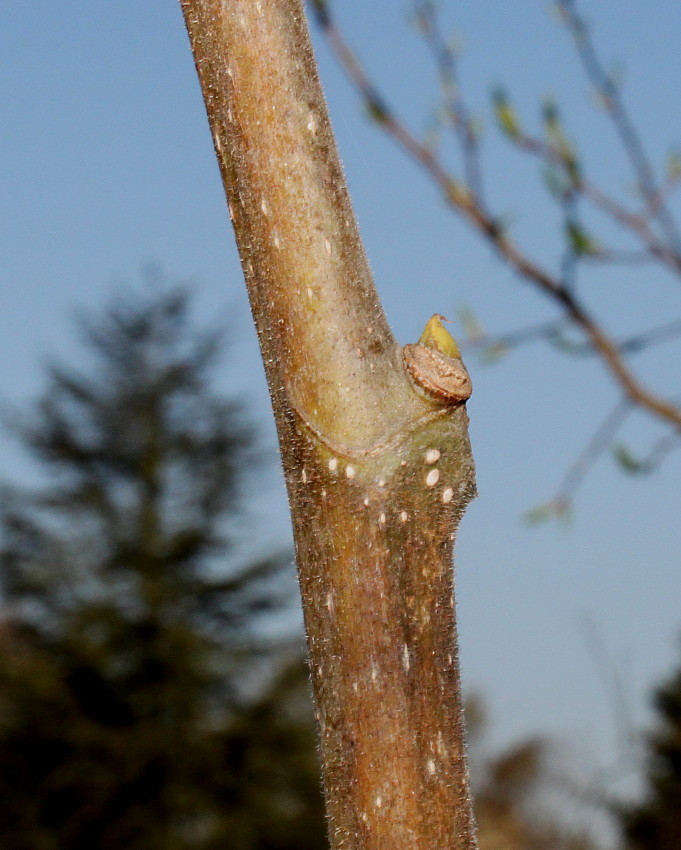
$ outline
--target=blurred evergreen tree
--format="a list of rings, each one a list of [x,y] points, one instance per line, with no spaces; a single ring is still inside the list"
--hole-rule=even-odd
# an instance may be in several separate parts
[[[649,755],[647,769],[648,795],[642,804],[622,809],[622,822],[628,847],[634,850],[679,850],[681,846],[681,666],[669,680],[655,692],[654,705],[658,718],[658,729],[648,737]]]
[[[598,843],[583,829],[576,829],[565,814],[574,809],[575,799],[566,796],[566,787],[570,785],[564,767],[556,759],[556,749],[547,738],[534,737],[524,739],[488,756],[484,752],[484,737],[486,726],[484,707],[478,697],[470,697],[465,704],[475,813],[478,826],[479,850],[598,850]],[[587,808],[581,803],[584,814]]]
[[[5,487],[0,514],[1,619],[0,631],[0,846],[17,850],[190,850],[311,850],[325,846],[325,831],[305,671],[298,650],[287,663],[285,652],[258,636],[258,624],[268,612],[286,610],[293,588],[288,553],[245,564],[235,563],[229,520],[237,516],[245,467],[256,463],[252,432],[238,403],[215,394],[210,380],[223,348],[223,334],[192,329],[188,290],[181,288],[115,300],[99,319],[82,321],[85,349],[94,362],[77,370],[51,367],[47,389],[29,416],[14,423],[17,436],[45,473],[47,484],[33,493]],[[264,673],[274,662],[281,673],[263,694]]]

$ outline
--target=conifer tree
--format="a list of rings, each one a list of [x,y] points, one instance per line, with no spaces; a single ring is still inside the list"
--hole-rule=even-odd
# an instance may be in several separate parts
[[[622,820],[628,847],[632,850],[678,850],[681,846],[681,666],[671,678],[656,690],[654,704],[658,720],[657,729],[648,737],[647,794],[642,805],[623,810]]]
[[[45,485],[30,493],[6,487],[1,514],[2,627],[0,633],[0,846],[22,850],[186,850],[237,846],[242,850],[305,850],[321,844],[324,828],[308,708],[291,707],[291,690],[307,688],[301,663],[279,664],[282,673],[269,692],[262,693],[263,670],[279,653],[258,637],[258,618],[287,604],[294,589],[289,552],[239,564],[231,551],[246,462],[254,463],[252,432],[239,402],[216,395],[210,381],[224,342],[221,332],[192,330],[189,291],[180,288],[153,295],[125,294],[96,319],[81,324],[90,366],[50,368],[47,388],[31,412],[15,424],[18,437],[45,474]],[[245,703],[243,679],[262,686],[255,705]]]

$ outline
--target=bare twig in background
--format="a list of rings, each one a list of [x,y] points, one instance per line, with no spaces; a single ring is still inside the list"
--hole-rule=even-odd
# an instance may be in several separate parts
[[[459,144],[462,156],[466,185],[478,204],[483,205],[483,182],[481,170],[478,135],[473,118],[463,98],[457,75],[457,57],[454,49],[447,41],[442,32],[433,4],[430,0],[418,0],[414,3],[416,19],[432,56],[439,75],[445,110]]]
[[[584,336],[584,342],[569,346],[571,351],[591,353],[600,358],[624,398],[600,425],[586,449],[567,474],[556,499],[569,501],[597,455],[611,445],[628,409],[638,407],[674,430],[653,453],[656,466],[676,442],[681,424],[681,407],[673,400],[659,394],[634,374],[626,357],[660,341],[675,338],[681,330],[681,323],[677,320],[617,342],[576,291],[578,270],[585,260],[623,264],[654,260],[676,276],[681,276],[681,239],[666,201],[679,182],[678,173],[658,182],[614,80],[607,74],[573,0],[557,0],[561,18],[572,35],[586,73],[613,122],[631,166],[644,204],[644,211],[629,208],[587,176],[576,151],[564,132],[556,104],[547,102],[543,111],[544,139],[525,132],[503,90],[494,94],[495,116],[505,136],[518,148],[537,157],[549,172],[550,191],[561,209],[566,243],[558,269],[554,272],[533,259],[507,232],[484,198],[478,136],[459,83],[457,53],[443,36],[434,4],[428,0],[414,0],[413,8],[419,28],[435,62],[444,96],[444,112],[453,130],[461,154],[463,179],[453,173],[433,146],[415,135],[402,121],[376,87],[333,19],[328,0],[314,0],[311,7],[330,47],[377,125],[423,170],[441,192],[448,205],[488,242],[500,259],[560,308],[561,318],[536,328],[497,337],[497,344],[511,346],[537,338],[560,340],[563,328],[574,327]],[[579,216],[579,202],[589,202],[639,244],[635,250],[606,247],[584,229]],[[477,339],[472,344],[483,349],[491,340]]]
[[[553,499],[536,507],[527,513],[526,517],[529,522],[537,522],[550,517],[559,517],[567,514],[576,491],[594,462],[612,443],[614,435],[618,430],[631,410],[631,404],[628,399],[624,398],[615,405],[600,424],[584,449],[568,470]]]
[[[569,173],[575,164],[574,160],[566,159],[566,152],[559,149],[555,144],[527,133],[521,126],[517,125],[513,133],[506,133],[510,141],[526,152],[539,158],[545,166],[558,168],[570,179],[569,192],[583,197],[631,233],[640,241],[642,248],[641,258],[647,254],[666,265],[677,274],[681,272],[681,252],[658,237],[651,227],[649,216],[629,209],[585,176],[582,171]],[[611,255],[617,257],[620,252],[607,250],[599,247],[587,253],[588,258],[611,259]],[[659,204],[678,184],[678,180],[668,180],[657,192]],[[510,109],[510,105],[505,101],[505,108]]]
[[[665,203],[654,173],[636,128],[627,111],[622,100],[619,89],[611,75],[607,73],[594,46],[589,29],[584,19],[578,12],[574,0],[557,0],[557,6],[564,18],[566,24],[574,39],[576,49],[586,74],[601,99],[604,106],[611,118],[636,175],[639,189],[646,203],[648,214],[659,222],[667,240],[678,253],[681,240],[677,226]]]
[[[568,339],[563,332],[571,326],[566,317],[533,324],[507,332],[492,334],[483,331],[481,327],[469,311],[464,311],[461,321],[466,335],[460,344],[463,350],[478,350],[492,359],[510,350],[535,341],[546,341],[572,354],[582,356],[592,355],[596,353],[589,344]],[[618,351],[622,354],[636,354],[662,343],[681,337],[681,319],[676,319],[624,338],[615,343]]]

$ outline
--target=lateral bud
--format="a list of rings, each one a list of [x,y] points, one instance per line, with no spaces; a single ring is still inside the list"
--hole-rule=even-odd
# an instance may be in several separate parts
[[[405,345],[403,349],[403,356],[406,368],[416,385],[429,396],[447,404],[457,404],[465,402],[472,394],[472,384],[466,368],[461,358],[458,345],[442,324],[444,317],[436,313],[428,322],[418,343]]]

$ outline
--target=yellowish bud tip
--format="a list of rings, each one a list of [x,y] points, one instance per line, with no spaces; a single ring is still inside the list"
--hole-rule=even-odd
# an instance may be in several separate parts
[[[456,342],[443,325],[443,321],[448,321],[445,317],[439,314],[435,314],[429,319],[419,340],[419,343],[428,347],[435,349],[445,356],[453,358],[461,358],[461,353]]]

